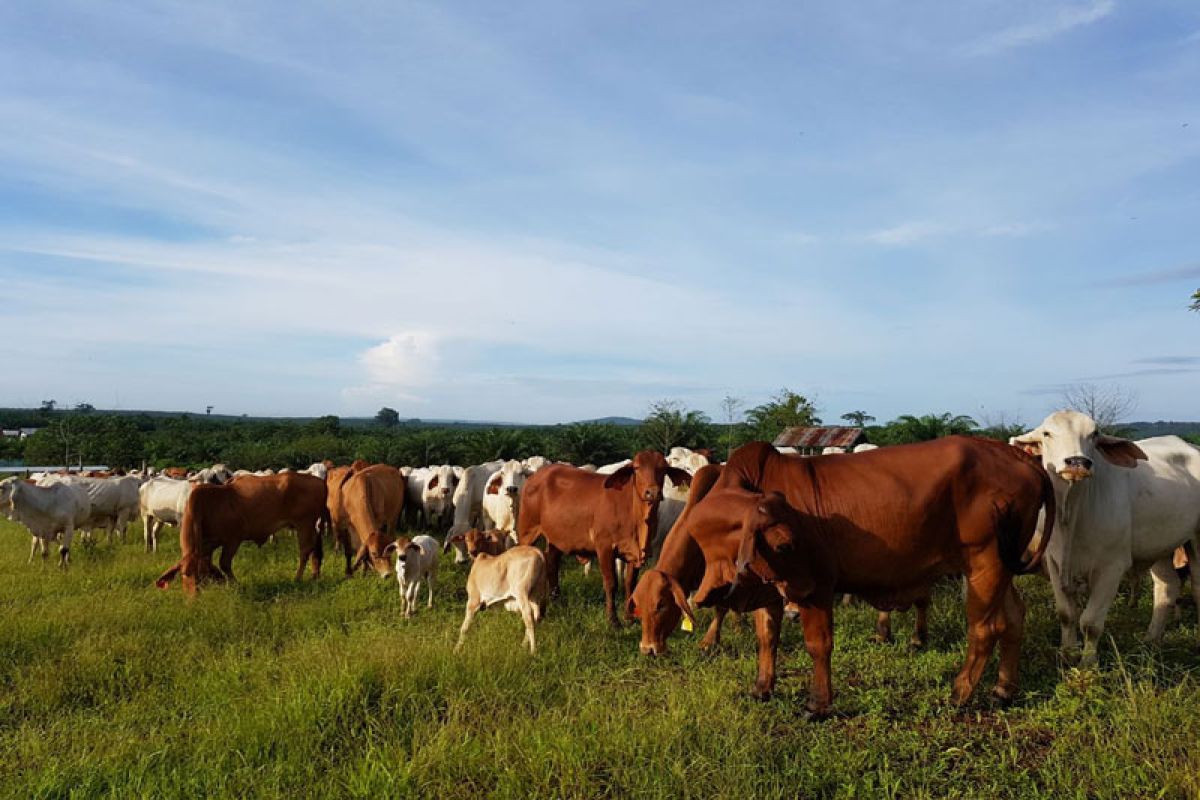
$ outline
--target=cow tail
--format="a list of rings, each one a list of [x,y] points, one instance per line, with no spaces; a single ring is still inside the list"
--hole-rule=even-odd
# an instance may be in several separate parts
[[[1025,565],[1024,573],[1028,573],[1040,568],[1042,562],[1055,526],[1057,509],[1054,488],[1049,476],[1040,468],[1038,471],[1042,480],[1042,503],[1044,510],[1044,521],[1042,534],[1036,551]]]
[[[1024,536],[1027,522],[1023,515],[1018,514],[1012,505],[998,509],[997,531],[999,555],[1003,564],[1008,571],[1015,575],[1027,574],[1037,569],[1042,561],[1055,524],[1056,508],[1053,487],[1044,471],[1038,470],[1042,489],[1040,506],[1045,509],[1043,532],[1036,551],[1027,561],[1023,556],[1028,543]]]

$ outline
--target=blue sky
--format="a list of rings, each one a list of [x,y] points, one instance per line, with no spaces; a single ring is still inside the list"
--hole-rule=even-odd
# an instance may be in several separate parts
[[[1200,419],[1200,316],[1185,310],[1200,273],[1200,7],[1193,2],[1065,2],[661,3],[87,2],[0,5],[0,360],[0,405],[67,403],[260,414],[370,414],[386,403],[405,416],[552,422],[644,411],[650,401],[672,397],[715,414],[726,393],[755,404],[784,385],[815,397],[827,420],[857,408],[881,417],[941,410],[1034,422],[1054,406],[1064,383],[1117,383],[1138,394],[1137,418]]]

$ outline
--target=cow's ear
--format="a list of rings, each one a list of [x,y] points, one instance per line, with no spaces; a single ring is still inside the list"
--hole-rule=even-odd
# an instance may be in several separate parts
[[[689,621],[694,628],[696,625],[696,621],[689,604],[687,600],[686,594],[678,580],[673,576],[663,573],[666,577],[676,604],[681,612]]]
[[[675,467],[668,467],[666,471],[666,476],[677,486],[685,486],[690,485],[693,476],[685,470]]]
[[[606,477],[604,484],[604,488],[617,489],[622,489],[634,477],[635,469],[631,463],[622,467]]]
[[[426,487],[429,489],[433,489],[437,488],[438,484],[438,476],[435,474],[430,480]]]
[[[1042,435],[1037,429],[1036,429],[1020,436],[1010,437],[1009,444],[1019,448],[1031,455],[1036,456],[1041,456]]]
[[[1129,440],[1103,434],[1097,436],[1095,443],[1100,452],[1108,462],[1114,465],[1126,468],[1135,468],[1138,460],[1148,460],[1147,456],[1141,448]]]
[[[502,477],[498,472],[492,479],[490,479],[487,485],[486,493],[490,495],[495,495],[499,493],[499,489]]]
[[[393,542],[384,547],[383,553],[385,556],[395,551],[399,550],[399,542]]]

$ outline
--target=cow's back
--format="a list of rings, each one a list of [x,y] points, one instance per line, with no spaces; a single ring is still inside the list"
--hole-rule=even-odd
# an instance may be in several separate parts
[[[1135,563],[1144,564],[1157,560],[1167,551],[1190,539],[1200,527],[1200,450],[1176,436],[1161,436],[1135,442],[1148,457],[1131,470],[1109,467],[1122,481],[1113,485],[1126,487],[1131,523],[1131,554]]]
[[[522,510],[518,520],[518,538],[523,545],[531,544],[539,535],[556,536],[556,544],[560,549],[587,544],[588,533],[592,528],[597,507],[605,502],[604,489],[605,476],[589,472],[564,464],[553,464],[539,470],[529,478],[523,489]]]

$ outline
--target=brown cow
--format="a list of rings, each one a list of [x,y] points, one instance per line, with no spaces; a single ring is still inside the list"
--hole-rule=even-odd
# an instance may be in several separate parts
[[[654,451],[641,451],[628,464],[609,475],[588,472],[568,465],[554,464],[535,472],[525,484],[517,530],[520,545],[532,545],[541,535],[547,539],[546,560],[551,592],[557,594],[560,563],[563,554],[595,556],[600,566],[605,592],[607,618],[612,625],[619,626],[614,603],[616,559],[618,555],[627,563],[626,582],[626,616],[632,620],[631,596],[637,569],[644,563],[656,525],[664,478],[668,475],[678,485],[688,484],[692,477],[683,470],[669,466],[662,454]]]
[[[300,558],[295,580],[301,580],[306,564],[312,557],[312,578],[318,578],[323,555],[321,539],[317,532],[317,521],[327,514],[325,482],[320,479],[300,472],[271,476],[249,476],[225,485],[199,484],[189,494],[180,529],[181,560],[156,580],[157,587],[165,589],[176,575],[181,573],[184,590],[190,595],[195,595],[198,583],[208,578],[233,580],[232,561],[241,543],[251,541],[260,546],[279,529],[289,527],[296,529]],[[219,570],[212,562],[216,549],[222,550]]]
[[[186,479],[189,473],[187,469],[182,467],[168,467],[163,470],[161,474],[174,479]]]
[[[468,556],[472,558],[480,552],[494,556],[506,551],[510,541],[509,537],[498,531],[483,531],[473,528],[466,532],[448,537],[443,547],[443,552],[447,552],[450,547],[460,543]]]
[[[338,492],[340,505],[346,522],[345,528],[334,525],[335,539],[342,547],[346,560],[347,576],[361,564],[368,564],[382,577],[391,577],[392,563],[385,550],[395,539],[396,526],[404,505],[404,481],[398,469],[389,465],[377,464],[360,469],[351,468],[351,472],[344,475]]]
[[[633,602],[642,626],[641,652],[649,656],[667,653],[667,638],[680,622],[681,614],[693,619],[686,597],[699,586],[705,571],[704,553],[686,528],[676,524],[667,535],[657,562],[641,577],[633,594]],[[709,464],[697,471],[693,477],[684,513],[707,494],[721,474],[722,466]],[[718,608],[716,616],[701,644],[703,650],[719,643],[720,629],[726,610]]]
[[[954,684],[953,701],[959,705],[968,701],[998,639],[1002,661],[994,694],[1003,701],[1015,695],[1025,611],[1011,578],[1039,564],[1054,521],[1053,490],[1036,460],[1007,445],[981,439],[951,437],[936,441],[877,450],[846,458],[791,459],[764,443],[749,444],[735,453],[714,488],[680,520],[705,552],[706,570],[696,602],[742,610],[761,606],[765,586],[799,607],[814,671],[808,707],[813,714],[828,714],[832,698],[830,663],[834,590],[852,592],[881,609],[901,608],[927,595],[938,576],[962,572],[967,577],[968,656]],[[765,697],[773,688],[778,624],[771,613],[759,619],[759,675],[754,694]],[[1046,510],[1046,533],[1030,561],[1023,560],[1043,504]],[[736,559],[730,560],[730,541],[738,542]]]

